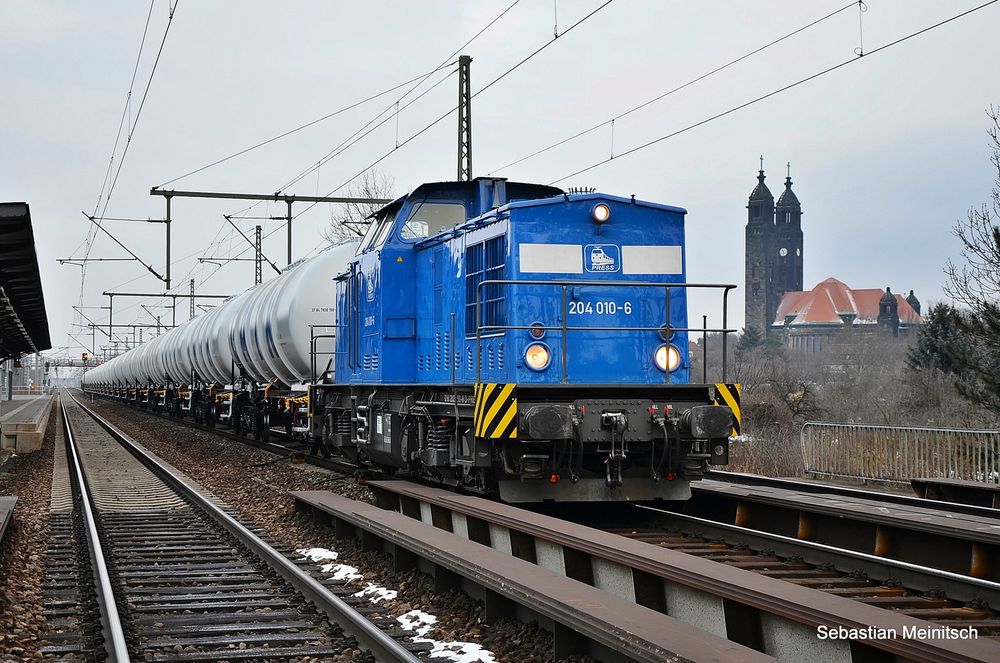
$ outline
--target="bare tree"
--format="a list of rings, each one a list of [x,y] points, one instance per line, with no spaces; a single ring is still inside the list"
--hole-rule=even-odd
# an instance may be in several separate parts
[[[951,347],[949,353],[959,366],[967,369],[963,379],[957,382],[956,386],[963,396],[995,413],[1000,414],[1000,204],[1000,108],[992,107],[987,112],[994,125],[988,130],[991,150],[991,164],[997,173],[990,201],[978,208],[970,209],[966,219],[957,223],[953,231],[962,243],[962,265],[957,266],[950,260],[944,270],[948,278],[947,292],[970,309],[957,317],[957,324],[967,342],[960,347]]]
[[[339,204],[331,213],[330,223],[322,232],[323,237],[332,244],[338,244],[346,240],[363,236],[370,222],[369,217],[384,205],[380,204],[352,202]],[[394,183],[391,177],[379,171],[371,170],[364,173],[348,190],[348,197],[381,199],[392,198],[391,193]]]
[[[1000,220],[1000,107],[991,107],[987,113],[994,125],[988,130],[992,153],[990,161],[996,172],[996,178],[989,203],[985,203],[980,207],[970,209],[965,220],[957,222],[952,232],[961,240],[964,264],[958,265],[949,260],[944,271],[949,281],[945,287],[947,294],[974,311],[979,311],[985,304],[994,303],[1000,298],[1000,229],[997,225]]]

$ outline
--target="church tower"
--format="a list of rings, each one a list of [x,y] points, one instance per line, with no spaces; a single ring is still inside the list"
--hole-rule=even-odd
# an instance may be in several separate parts
[[[890,288],[887,287],[879,302],[879,310],[877,323],[879,327],[884,329],[895,337],[899,335],[900,319],[898,313],[898,303],[895,297],[891,292]]]
[[[776,206],[774,243],[772,247],[771,259],[774,261],[773,278],[770,289],[769,302],[774,308],[768,310],[769,321],[773,322],[779,304],[783,295],[787,292],[803,291],[803,236],[801,224],[801,205],[792,189],[792,181],[790,175],[790,164],[788,164],[788,174],[785,181],[785,189],[778,199]]]
[[[777,302],[771,303],[768,296],[773,280],[771,272],[773,262],[769,257],[774,244],[775,224],[774,220],[775,210],[774,198],[765,183],[765,176],[763,168],[763,157],[761,157],[761,166],[758,176],[758,183],[750,195],[747,206],[748,218],[745,235],[745,328],[758,328],[762,334],[766,334],[773,319],[773,311],[776,311]]]

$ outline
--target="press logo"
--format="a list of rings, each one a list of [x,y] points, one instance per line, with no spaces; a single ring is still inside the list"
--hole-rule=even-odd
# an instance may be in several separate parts
[[[621,259],[620,247],[612,244],[589,244],[584,247],[584,260],[586,272],[606,272],[611,273],[620,271]]]

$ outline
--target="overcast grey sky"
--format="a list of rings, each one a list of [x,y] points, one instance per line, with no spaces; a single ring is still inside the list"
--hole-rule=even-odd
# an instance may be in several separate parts
[[[959,251],[949,227],[991,192],[985,108],[1000,101],[999,3],[740,111],[559,183],[687,207],[689,279],[742,283],[745,207],[762,153],[772,193],[780,194],[787,160],[804,210],[806,288],[832,275],[855,287],[913,288],[923,303],[942,299],[942,265]],[[108,216],[163,217],[163,199],[149,196],[149,189],[222,157],[431,70],[513,1],[456,2],[391,0],[304,2],[180,0],[107,212]],[[497,168],[642,103],[848,4],[844,2],[615,0],[473,100],[474,172],[547,183],[608,157],[612,147],[609,127],[502,171]],[[79,291],[80,269],[55,260],[77,255],[98,201],[139,49],[149,3],[0,0],[0,199],[30,203],[53,343],[65,345]],[[614,123],[614,152],[621,153],[853,57],[860,44],[858,9],[853,8]],[[266,147],[169,185],[177,189],[272,192],[322,157],[401,96],[403,88]],[[245,208],[237,202],[174,200],[173,274],[178,291],[186,291],[189,271],[201,292],[233,293],[252,283],[253,264],[200,265],[194,256],[234,254],[244,241],[226,228],[222,215]],[[474,93],[601,4],[602,0],[522,0],[469,46]],[[394,178],[396,196],[422,183],[455,178],[455,119],[453,115],[380,162],[379,169]],[[870,0],[862,20],[865,52],[981,3],[976,1]],[[394,119],[290,188],[286,193],[325,195],[396,145],[397,123]],[[85,305],[107,305],[104,289],[162,291],[162,286],[137,263],[92,263],[87,272]],[[398,115],[398,140],[403,141],[454,106],[458,83],[453,75]],[[155,0],[134,86],[132,122],[167,24],[168,2]],[[109,225],[140,256],[163,272],[162,225]],[[317,246],[331,209],[321,204],[295,220],[295,254],[304,256]],[[115,322],[151,321],[136,300],[117,300]],[[284,265],[284,234],[279,232],[265,242],[267,256]],[[93,247],[92,257],[122,257],[124,253],[104,236]],[[743,317],[741,290],[730,308],[738,327]],[[252,215],[282,215],[283,207],[264,204]],[[708,302],[694,301],[689,314],[714,313]],[[403,105],[454,68],[433,75]],[[240,222],[248,233],[256,221]]]

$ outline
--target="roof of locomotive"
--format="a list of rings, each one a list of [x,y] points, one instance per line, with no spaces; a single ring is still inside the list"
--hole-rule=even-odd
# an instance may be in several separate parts
[[[477,178],[470,181],[449,181],[426,183],[420,185],[411,192],[400,197],[372,213],[369,219],[389,210],[398,209],[407,199],[427,198],[456,200],[461,200],[475,209],[487,210],[497,206],[484,203],[478,199],[483,190],[482,183],[498,181],[498,178]],[[530,183],[504,181],[506,199],[504,205],[514,202],[529,201],[556,197],[564,194],[563,190],[552,186]],[[474,212],[472,216],[479,216],[479,212]]]
[[[471,213],[468,219],[452,228],[439,232],[418,242],[417,246],[423,248],[436,244],[462,230],[485,223],[508,211],[546,205],[562,204],[568,202],[605,201],[686,215],[687,210],[680,207],[640,200],[633,196],[628,198],[595,192],[566,192],[559,188],[546,185],[506,181],[492,178],[477,178],[471,181],[451,181],[422,184],[411,192],[382,207],[367,218],[373,218],[390,212],[394,214],[409,200],[443,200],[462,201]],[[503,181],[503,202],[497,200],[497,183]]]

